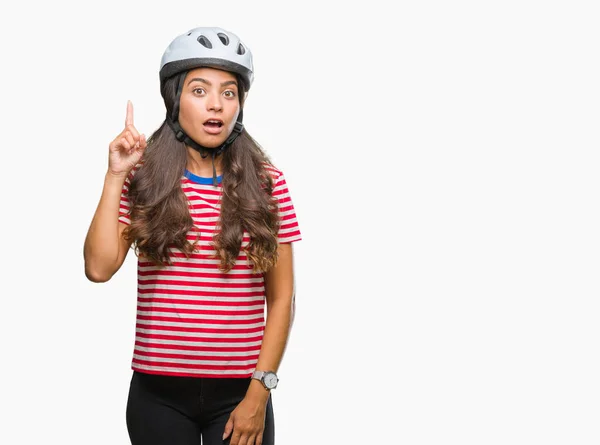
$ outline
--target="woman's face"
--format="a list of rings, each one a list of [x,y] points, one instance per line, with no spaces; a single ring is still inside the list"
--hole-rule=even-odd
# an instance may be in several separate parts
[[[240,104],[238,96],[238,86],[236,76],[229,72],[211,68],[197,68],[188,72],[185,78],[180,100],[179,122],[182,128],[194,141],[206,147],[213,148],[223,143],[233,130],[240,110]]]

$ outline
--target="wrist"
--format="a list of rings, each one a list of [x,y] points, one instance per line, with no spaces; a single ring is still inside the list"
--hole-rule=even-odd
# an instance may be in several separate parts
[[[129,174],[116,174],[109,171],[106,172],[104,180],[105,184],[122,186],[125,182],[128,175]]]
[[[276,388],[279,380],[275,371],[264,371],[255,369],[252,375],[252,379],[258,380],[267,390],[271,390]]]
[[[247,398],[266,401],[270,394],[270,390],[266,388],[261,382],[255,379],[251,379],[246,395]]]
[[[122,172],[116,173],[112,172],[110,169],[106,171],[105,177],[108,178],[126,179],[129,174],[129,172]]]

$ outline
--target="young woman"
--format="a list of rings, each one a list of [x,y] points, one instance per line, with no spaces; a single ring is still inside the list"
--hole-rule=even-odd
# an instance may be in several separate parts
[[[234,34],[220,28],[196,28],[175,38],[163,54],[160,72],[160,86],[166,109],[166,119],[148,140],[134,127],[133,106],[128,102],[124,129],[109,145],[109,165],[101,198],[84,243],[85,275],[93,282],[106,282],[120,269],[132,245],[138,258],[138,285],[135,345],[131,365],[133,371],[126,410],[127,426],[132,445],[163,445],[205,444],[264,445],[274,444],[274,421],[271,391],[278,385],[277,371],[281,362],[293,320],[294,288],[292,242],[302,239],[285,177],[243,127],[242,119],[244,102],[254,74],[251,50]]]

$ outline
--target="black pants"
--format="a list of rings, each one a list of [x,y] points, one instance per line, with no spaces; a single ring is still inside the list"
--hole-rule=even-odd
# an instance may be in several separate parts
[[[209,445],[218,445],[229,444],[233,431],[224,442],[222,438],[230,414],[243,399],[251,381],[251,378],[215,378],[181,377],[155,375],[133,371],[126,409],[126,421],[129,435],[132,445]],[[274,420],[271,393],[266,408],[265,425],[262,445],[274,445]]]

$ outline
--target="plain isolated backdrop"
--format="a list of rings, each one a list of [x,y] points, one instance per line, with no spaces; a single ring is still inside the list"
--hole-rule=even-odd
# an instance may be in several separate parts
[[[257,76],[245,107],[245,125],[286,175],[304,239],[296,244],[297,316],[280,371],[281,382],[274,394],[277,444],[527,445],[536,444],[599,444],[599,292],[598,125],[600,114],[599,13],[596,2],[567,1],[273,2],[58,2],[21,2],[0,13],[2,112],[2,279],[0,403],[3,411],[0,444],[128,444],[125,411],[134,338],[136,291],[135,255],[131,254],[111,282],[95,285],[84,278],[82,245],[101,193],[109,143],[122,129],[128,99],[134,103],[136,127],[149,136],[163,120],[164,108],[157,86],[161,54],[173,37],[197,26],[220,26],[237,33],[253,52]]]

